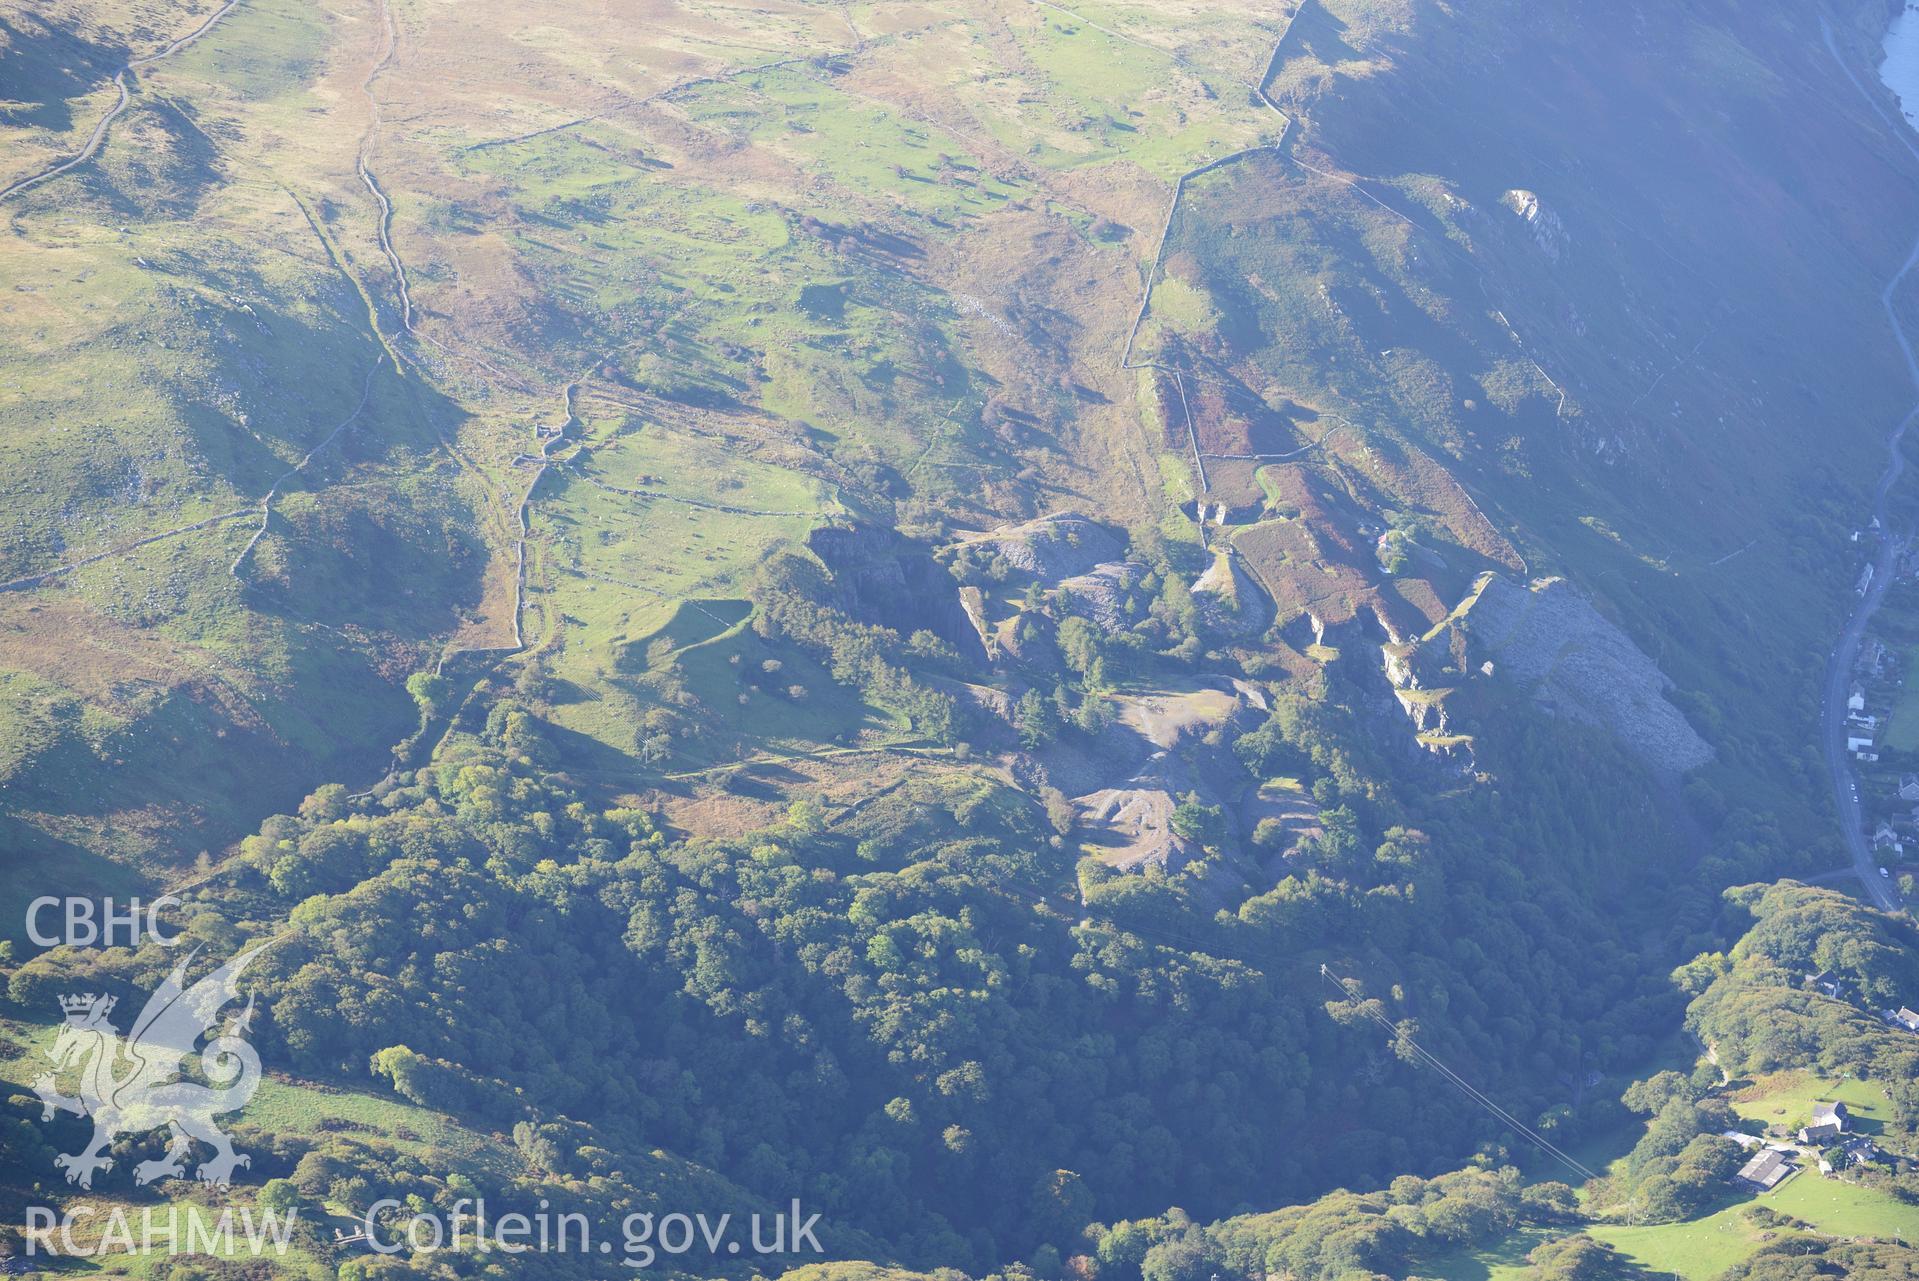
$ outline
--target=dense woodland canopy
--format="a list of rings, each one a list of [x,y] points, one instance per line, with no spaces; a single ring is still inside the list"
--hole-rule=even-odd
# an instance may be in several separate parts
[[[1670,1222],[1710,1206],[1739,1160],[1711,1074],[1661,1073],[1624,1090],[1693,1000],[1690,1020],[1736,1070],[1805,1063],[1875,1072],[1910,1111],[1914,1054],[1857,1010],[1799,989],[1799,971],[1829,967],[1881,1000],[1913,986],[1911,931],[1822,890],[1753,887],[1718,899],[1709,888],[1778,857],[1766,838],[1725,819],[1708,857],[1690,866],[1672,859],[1671,794],[1603,736],[1517,708],[1483,710],[1472,779],[1395,743],[1371,708],[1379,691],[1334,665],[1311,690],[1275,690],[1264,717],[1236,723],[1218,746],[1254,778],[1290,776],[1320,809],[1272,888],[1233,893],[1216,873],[1233,840],[1217,809],[1190,798],[1173,816],[1203,855],[1182,870],[1121,874],[1064,842],[1053,804],[961,760],[844,807],[795,800],[780,821],[734,837],[686,837],[639,808],[608,808],[563,769],[532,678],[497,693],[451,749],[363,795],[329,785],[243,841],[237,862],[196,896],[191,934],[222,953],[259,943],[263,1053],[301,1078],[381,1090],[510,1138],[515,1168],[453,1174],[449,1163],[347,1132],[314,1142],[261,1134],[276,1198],[360,1211],[387,1194],[444,1207],[478,1191],[507,1206],[548,1198],[612,1226],[622,1213],[678,1194],[745,1209],[799,1196],[826,1215],[833,1253],[911,1265],[1095,1270],[1108,1281],[1382,1275],[1528,1227],[1579,1226],[1565,1189],[1524,1183],[1508,1162],[1537,1155],[1524,1138],[1421,1064],[1437,1054],[1558,1144],[1644,1122],[1644,1136],[1595,1202]],[[963,661],[941,642],[860,620],[829,574],[795,556],[770,562],[755,591],[755,626],[937,739],[965,730],[958,706],[932,679]],[[1076,713],[1097,705],[1120,670],[1177,662],[1178,615],[1142,611],[1139,653],[1086,626],[1060,626],[1061,694],[1044,702],[1047,737],[1096,736]],[[15,969],[7,993],[22,1009],[40,1009],[84,979],[133,996],[176,959],[152,947],[141,953],[52,953]],[[1620,1258],[1589,1239],[1550,1240],[1532,1266],[1540,1278],[1624,1276]],[[38,1150],[54,1140],[20,1121],[15,1137]],[[420,685],[426,719],[444,691]]]
[[[798,801],[782,822],[737,838],[676,839],[640,810],[597,810],[555,773],[537,716],[508,699],[492,707],[479,741],[367,797],[329,786],[243,843],[243,868],[203,899],[192,931],[222,949],[265,937],[262,1035],[274,1064],[322,1080],[379,1083],[414,1101],[514,1133],[535,1169],[593,1171],[593,1151],[665,1150],[770,1200],[799,1191],[842,1229],[868,1234],[905,1260],[995,1262],[1078,1249],[1081,1227],[1180,1206],[1203,1217],[1452,1166],[1478,1149],[1498,1161],[1517,1137],[1414,1064],[1408,1037],[1462,1066],[1527,1119],[1566,1137],[1620,1119],[1618,1106],[1577,1083],[1642,1062],[1684,998],[1655,974],[1660,954],[1605,861],[1656,808],[1640,776],[1596,742],[1570,746],[1516,718],[1502,762],[1514,787],[1554,798],[1522,809],[1493,789],[1434,804],[1394,780],[1428,767],[1384,752],[1335,682],[1320,701],[1285,698],[1235,745],[1243,760],[1304,775],[1332,816],[1274,889],[1224,904],[1200,874],[1117,877],[1063,850],[1039,805],[982,771],[954,771],[835,813]],[[153,980],[170,959],[150,950],[136,960],[58,955],[18,969],[9,992],[25,1009],[47,1005],[81,965],[128,986]],[[1649,853],[1635,875],[1685,902],[1687,882]],[[388,1183],[370,1172],[322,1181],[357,1206]],[[848,682],[885,672],[882,636],[868,658],[846,661]],[[566,1159],[564,1133],[577,1124],[598,1136]],[[776,614],[787,629],[811,628],[795,605]],[[1353,985],[1329,985],[1322,961]]]

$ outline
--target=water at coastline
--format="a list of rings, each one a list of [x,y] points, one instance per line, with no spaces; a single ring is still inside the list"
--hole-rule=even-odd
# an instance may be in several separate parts
[[[1883,41],[1885,57],[1879,69],[1880,79],[1897,97],[1908,124],[1919,130],[1919,5],[1908,4],[1901,14],[1894,20]]]

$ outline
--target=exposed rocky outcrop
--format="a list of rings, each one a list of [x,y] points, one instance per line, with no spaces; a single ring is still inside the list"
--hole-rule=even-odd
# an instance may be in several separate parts
[[[960,605],[979,642],[989,661],[996,656],[996,649],[986,619],[986,609],[984,595],[977,586],[964,586],[959,591]]]
[[[1075,603],[1075,610],[1103,627],[1116,629],[1125,625],[1125,597],[1148,573],[1148,567],[1138,561],[1111,561],[1095,565],[1090,571],[1059,581],[1058,590],[1071,596]]]
[[[1451,640],[1439,631],[1423,640],[1406,638],[1395,630],[1381,611],[1373,610],[1361,617],[1328,628],[1309,616],[1307,629],[1296,620],[1286,626],[1287,635],[1303,641],[1310,637],[1328,653],[1347,656],[1354,681],[1355,706],[1382,748],[1402,754],[1409,763],[1424,763],[1435,780],[1472,774],[1476,767],[1474,740],[1467,727],[1456,724],[1447,704],[1464,681],[1455,668],[1449,668]],[[1365,655],[1380,654],[1377,665],[1364,661]]]
[[[1327,634],[1326,624],[1315,612],[1309,610],[1289,619],[1281,629],[1281,638],[1289,645],[1302,651],[1325,643]]]
[[[1153,755],[1139,773],[1116,785],[1075,798],[1082,831],[1109,865],[1129,872],[1155,866],[1171,871],[1177,871],[1202,853],[1200,847],[1178,835],[1172,828],[1172,815],[1179,802],[1177,797],[1192,786],[1190,773],[1178,758],[1163,750]]]
[[[1446,699],[1453,691],[1449,688],[1440,687],[1435,689],[1397,688],[1395,694],[1399,705],[1412,722],[1416,735],[1438,738],[1448,737],[1449,726],[1445,703]]]
[[[1523,587],[1497,574],[1487,574],[1449,626],[1464,627],[1475,661],[1491,661],[1496,676],[1527,687],[1540,710],[1603,728],[1653,769],[1680,774],[1710,760],[1713,751],[1667,697],[1673,683],[1634,642],[1564,579],[1546,578]]]
[[[1500,202],[1529,225],[1536,243],[1551,261],[1558,261],[1568,244],[1568,236],[1562,221],[1554,211],[1542,204],[1537,194],[1531,191],[1515,189],[1504,193]]]
[[[980,632],[960,598],[959,587],[950,572],[920,546],[876,525],[823,525],[808,536],[808,546],[831,572],[845,608],[856,617],[893,628],[904,636],[923,629],[934,633],[971,659],[983,661],[986,655]]]
[[[1255,636],[1264,632],[1274,619],[1274,607],[1268,596],[1243,568],[1238,557],[1229,553],[1221,553],[1193,585],[1192,594],[1205,622],[1218,631],[1234,636]]]
[[[973,714],[968,718],[974,747],[1011,747],[1017,744],[1012,732],[1015,709],[1015,697],[1007,691],[992,686],[935,675],[922,674],[920,678],[934,688],[951,695]]]
[[[1110,866],[1131,872],[1154,866],[1175,872],[1203,854],[1203,848],[1172,831],[1171,818],[1182,797],[1196,794],[1204,803],[1228,806],[1252,780],[1212,732],[1237,722],[1244,729],[1258,722],[1265,695],[1255,687],[1241,688],[1225,680],[1116,696],[1117,718],[1090,750],[1057,745],[1046,753],[1045,766],[1049,779],[1073,796],[1081,841]]]
[[[998,556],[1010,567],[1049,584],[1088,572],[1102,563],[1122,560],[1125,550],[1123,541],[1110,530],[1079,513],[1065,512],[1037,518],[1019,525],[1006,526],[964,540],[965,544]]]
[[[1036,671],[1055,674],[1059,668],[1057,645],[1057,622],[1045,612],[1022,610],[1002,620],[995,626],[990,647],[996,658],[1010,660],[1029,668],[1029,675]]]

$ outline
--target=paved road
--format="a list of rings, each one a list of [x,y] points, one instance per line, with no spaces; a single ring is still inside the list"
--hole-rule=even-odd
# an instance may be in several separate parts
[[[1888,879],[1878,876],[1878,866],[1867,841],[1858,784],[1845,749],[1847,704],[1851,673],[1869,619],[1883,598],[1897,557],[1906,548],[1905,540],[1885,539],[1876,557],[1873,584],[1849,620],[1829,663],[1824,699],[1823,720],[1824,749],[1842,830],[1852,861],[1852,869],[1876,904],[1885,911],[1896,911],[1900,905]],[[1894,438],[1904,433],[1903,423]]]
[[[1887,517],[1887,495],[1904,467],[1899,447],[1919,409],[1918,405],[1889,435],[1887,465],[1876,487],[1872,513],[1887,534],[1874,560],[1874,581],[1849,620],[1829,663],[1823,707],[1823,744],[1836,803],[1854,871],[1875,903],[1889,911],[1900,906],[1891,883],[1877,874],[1878,865],[1867,843],[1856,779],[1844,749],[1844,728],[1849,678],[1865,629],[1891,581],[1891,571],[1914,535],[1892,536]],[[1881,302],[1915,388],[1919,391],[1919,359],[1894,304],[1895,293],[1919,264],[1919,242],[1882,290]],[[1829,21],[1822,15],[1820,23],[1826,48],[1848,80],[1909,154],[1919,160],[1919,150],[1902,122],[1895,122],[1855,73],[1839,49]]]
[[[1894,536],[1888,519],[1887,496],[1902,470],[1901,441],[1919,411],[1919,405],[1896,426],[1888,441],[1888,462],[1875,490],[1872,513],[1886,534],[1873,562],[1875,568],[1873,585],[1858,603],[1830,659],[1824,696],[1823,719],[1824,752],[1853,869],[1876,904],[1890,911],[1901,905],[1890,881],[1878,875],[1878,865],[1867,842],[1856,779],[1844,749],[1845,719],[1850,673],[1868,622],[1883,598],[1898,559],[1912,545],[1913,532]],[[1883,288],[1881,302],[1915,388],[1919,391],[1919,357],[1894,304],[1896,292],[1919,265],[1919,242]],[[1919,160],[1919,151],[1903,122],[1895,122],[1842,56],[1828,20],[1823,15],[1819,21],[1828,51],[1846,77],[1910,155]]]

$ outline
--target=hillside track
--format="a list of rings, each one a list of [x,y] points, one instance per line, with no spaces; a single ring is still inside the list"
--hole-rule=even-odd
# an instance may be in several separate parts
[[[78,570],[134,551],[152,544],[186,534],[209,529],[229,521],[255,514],[259,510],[254,504],[217,514],[198,521],[165,530],[133,540],[54,568],[0,583],[0,592],[19,591],[37,587]]]
[[[1187,416],[1188,436],[1203,493],[1206,485],[1204,459],[1237,457],[1202,452],[1184,393],[1184,380],[1208,381],[1197,368],[1176,369],[1159,361],[1136,359],[1137,340],[1150,310],[1154,288],[1163,269],[1170,236],[1191,182],[1255,156],[1269,155],[1321,179],[1342,184],[1470,268],[1492,315],[1532,370],[1557,397],[1556,416],[1565,417],[1569,403],[1568,392],[1543,366],[1502,310],[1494,304],[1484,270],[1464,250],[1371,192],[1357,178],[1317,167],[1295,155],[1298,134],[1293,119],[1266,90],[1280,68],[1288,42],[1311,0],[1297,0],[1284,20],[1265,68],[1246,86],[1255,102],[1280,118],[1280,131],[1273,141],[1252,146],[1203,163],[1178,177],[1159,234],[1138,307],[1120,356],[1120,368],[1127,371],[1149,369],[1174,378]],[[1152,45],[1096,23],[1053,0],[1033,0],[1038,5],[1064,14],[1110,36],[1161,55],[1195,73],[1201,69],[1179,53]],[[1269,461],[1285,461],[1318,451],[1334,433],[1327,431],[1318,440]],[[1462,482],[1461,491],[1486,526],[1504,540],[1504,536]],[[1531,577],[1529,560],[1513,545],[1522,576]],[[1204,522],[1197,522],[1202,543],[1208,542]]]
[[[117,90],[117,100],[96,124],[83,148],[73,156],[38,173],[17,181],[0,190],[0,203],[16,194],[57,177],[91,161],[105,143],[111,125],[131,104],[130,76],[139,69],[152,65],[174,55],[203,37],[238,4],[239,0],[229,0],[190,34],[173,41],[155,53],[130,60],[114,77],[113,82]]]
[[[360,419],[372,397],[374,378],[383,362],[377,360],[364,379],[362,396],[349,415],[333,428],[292,466],[275,479],[259,503],[260,524],[229,567],[229,574],[244,586],[247,582],[241,570],[268,530],[271,520],[272,504],[285,484],[305,470],[315,457],[325,450]]]

